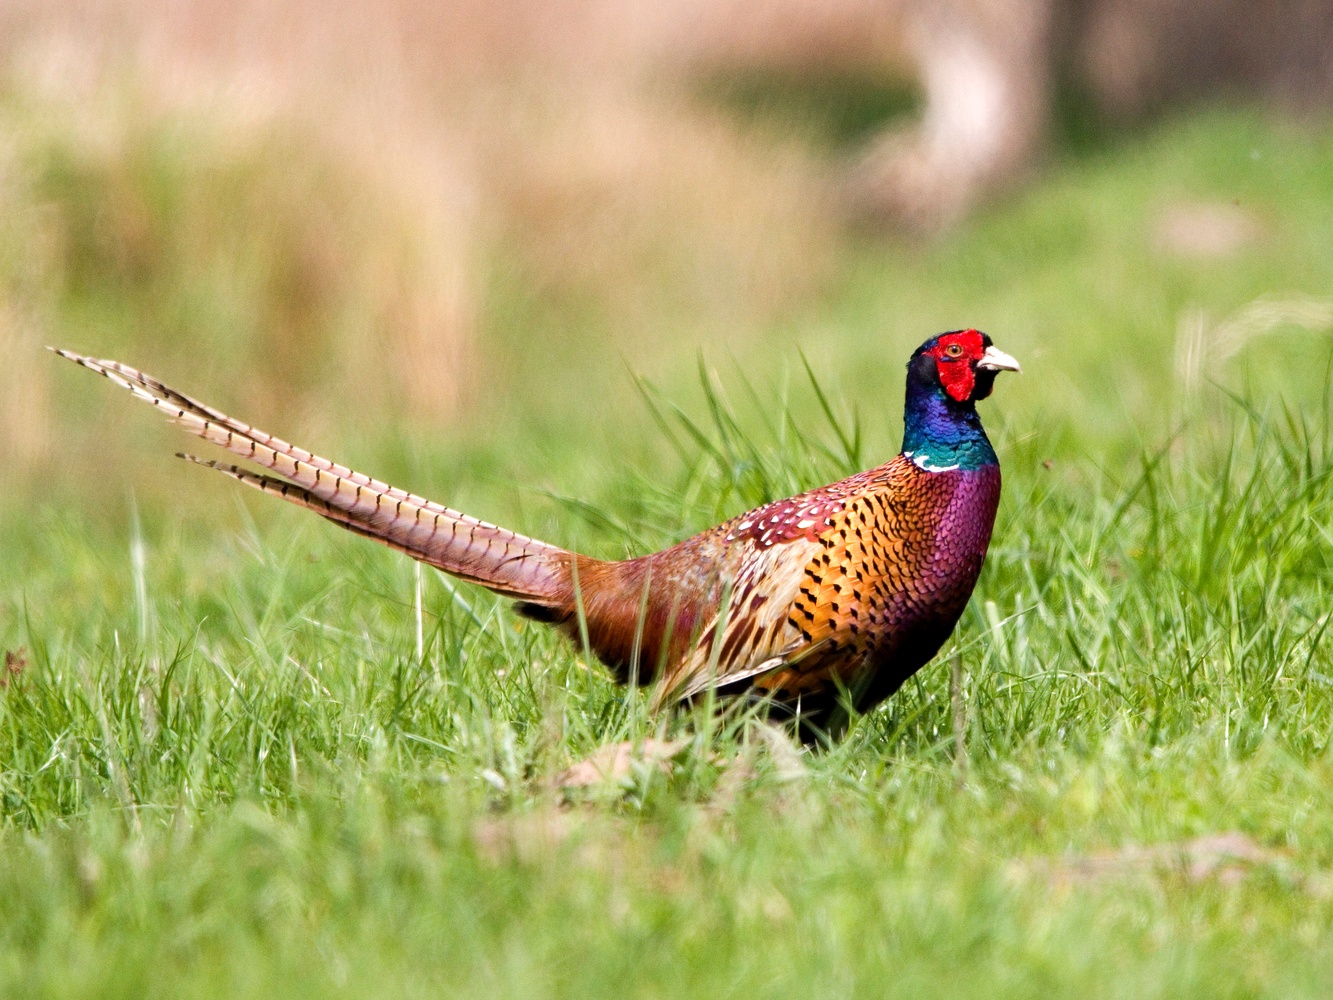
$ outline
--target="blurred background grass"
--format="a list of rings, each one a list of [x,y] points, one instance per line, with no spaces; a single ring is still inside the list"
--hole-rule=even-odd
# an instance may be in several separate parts
[[[11,535],[47,518],[85,517],[124,530],[131,492],[143,507],[150,532],[165,507],[198,519],[218,510],[223,488],[162,458],[170,437],[38,350],[46,342],[127,360],[266,428],[462,501],[481,475],[516,488],[609,497],[620,463],[601,456],[633,455],[648,468],[668,459],[634,387],[637,372],[683,403],[698,399],[698,354],[728,382],[741,373],[768,394],[785,391],[804,354],[845,407],[860,411],[876,459],[897,445],[902,358],[929,332],[975,324],[1020,357],[1032,378],[1010,380],[991,408],[991,425],[1031,428],[1081,454],[1122,455],[1162,437],[1223,386],[1303,408],[1322,403],[1333,265],[1331,133],[1253,109],[1210,108],[1105,139],[1094,152],[1064,151],[1041,184],[980,212],[959,230],[929,243],[846,232],[779,186],[733,206],[726,191],[638,192],[631,208],[612,191],[578,193],[588,210],[559,221],[518,215],[477,245],[438,241],[399,189],[355,170],[300,129],[268,124],[239,139],[228,122],[188,113],[147,113],[135,95],[119,93],[97,115],[99,136],[86,135],[76,112],[11,90],[2,107],[9,139],[4,189],[2,457],[9,474],[0,514]],[[680,202],[708,198],[723,220],[701,232]],[[742,115],[724,125],[743,146],[768,142]],[[812,137],[793,155],[814,160],[828,150]],[[510,516],[514,499],[487,500],[495,517]],[[813,397],[795,398],[814,420]]]
[[[307,18],[244,4],[227,16],[202,5],[14,6],[7,16],[0,121],[4,140],[0,458],[15,474],[4,501],[7,520],[41,502],[26,487],[126,481],[112,466],[136,457],[142,422],[99,418],[107,402],[35,351],[44,341],[128,359],[278,431],[379,454],[409,445],[458,456],[482,447],[504,455],[549,431],[540,451],[647,427],[625,367],[687,394],[699,348],[713,365],[733,357],[757,383],[776,384],[804,351],[844,398],[864,406],[881,453],[893,443],[901,357],[926,334],[966,324],[988,329],[1038,375],[1008,388],[999,406],[1020,421],[1105,447],[1164,431],[1188,394],[1214,378],[1314,400],[1322,383],[1318,364],[1290,365],[1263,335],[1271,327],[1302,354],[1319,349],[1320,303],[1270,309],[1219,357],[1208,339],[1259,298],[1296,302],[1330,295],[1328,129],[1250,106],[1168,113],[1134,131],[1102,120],[1091,106],[1061,104],[1055,152],[1043,183],[992,205],[951,234],[925,243],[849,231],[829,186],[839,151],[908,114],[918,103],[902,68],[851,50],[821,71],[706,58],[667,15],[610,15],[589,0],[556,16],[527,8],[399,5],[379,20],[348,11]],[[501,475],[536,484],[569,463],[563,453],[548,467],[520,461]],[[168,489],[154,461],[135,484],[150,508]],[[124,518],[124,485],[89,506]],[[66,492],[61,510],[83,506]]]
[[[735,982],[777,996],[818,981],[834,996],[872,987],[1171,996],[1172,983],[1222,995],[1316,993],[1328,967],[1329,774],[1330,410],[1333,298],[1333,126],[1232,96],[1117,123],[1065,93],[1039,177],[988,202],[952,230],[924,238],[847,226],[834,178],[849,149],[920,108],[919,86],[878,52],[870,22],[834,69],[712,56],[671,21],[607,18],[600,5],[425,5],[402,1],[383,19],[293,8],[16,3],[3,12],[0,159],[0,650],[28,647],[26,671],[0,692],[0,897],[16,902],[0,925],[0,979],[30,995],[165,990],[428,992],[446,978],[474,991],[586,995],[614,981],[686,996]],[[605,739],[655,732],[641,707],[539,630],[517,630],[496,601],[426,578],[424,661],[414,653],[413,569],[403,560],[174,461],[180,435],[110,388],[39,350],[44,342],[126,361],[270,431],[482,517],[599,555],[647,551],[777,493],[810,486],[897,451],[904,359],[929,334],[963,325],[983,328],[1025,365],[984,408],[1006,470],[1006,492],[989,567],[958,637],[969,661],[970,786],[955,790],[946,678],[931,667],[833,753],[794,765],[735,734],[699,738],[669,782],[646,770],[607,809],[557,810],[549,779]],[[1237,828],[1274,853],[1239,883],[1181,875],[1052,891],[1023,858]],[[845,455],[804,373],[805,357],[844,427],[862,428],[860,455]],[[709,449],[689,444],[671,405],[703,424],[729,406]]]

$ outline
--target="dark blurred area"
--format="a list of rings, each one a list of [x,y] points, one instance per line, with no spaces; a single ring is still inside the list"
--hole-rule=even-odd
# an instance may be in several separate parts
[[[1333,94],[1333,0],[958,0],[926,4],[898,0],[558,0],[391,0],[375,3],[10,0],[0,11],[0,462],[15,469],[52,464],[52,367],[36,351],[46,339],[231,388],[221,403],[280,422],[285,410],[311,410],[328,420],[393,405],[428,427],[446,422],[498,376],[506,355],[489,334],[521,326],[532,299],[560,302],[565,315],[651,342],[686,326],[702,337],[743,336],[819,293],[853,230],[932,235],[955,226],[980,204],[1039,175],[1044,155],[1062,137],[1122,126],[1183,102],[1238,98],[1319,115]]]

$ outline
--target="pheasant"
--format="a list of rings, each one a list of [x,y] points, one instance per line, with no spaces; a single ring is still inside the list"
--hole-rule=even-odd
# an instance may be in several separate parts
[[[847,706],[863,713],[884,700],[932,658],[950,635],[975,586],[991,537],[1001,486],[999,463],[974,406],[991,393],[997,372],[1022,370],[984,334],[970,329],[941,334],[918,347],[908,363],[903,452],[886,464],[803,494],[758,507],[662,551],[623,561],[601,561],[510,531],[388,485],[248,426],[128,366],[56,349],[56,353],[106,377],[166,413],[175,424],[273,473],[181,455],[514,601],[520,614],[555,626],[590,648],[620,682],[654,685],[653,709],[696,699],[708,692],[766,698],[795,715],[803,738],[823,738],[845,724]]]

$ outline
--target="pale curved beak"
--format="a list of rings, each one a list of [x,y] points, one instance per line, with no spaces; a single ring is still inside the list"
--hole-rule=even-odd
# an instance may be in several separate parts
[[[977,362],[977,367],[995,371],[1009,371],[1021,373],[1021,366],[1016,359],[992,346],[988,346],[985,351],[982,358]]]

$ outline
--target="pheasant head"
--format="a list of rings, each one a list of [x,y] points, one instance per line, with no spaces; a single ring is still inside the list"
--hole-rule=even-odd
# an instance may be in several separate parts
[[[973,329],[943,333],[923,343],[909,360],[905,409],[903,453],[922,469],[933,472],[995,464],[997,460],[976,413],[975,402],[990,395],[996,375],[1002,371],[1022,371],[1017,360],[996,348],[988,335]]]

